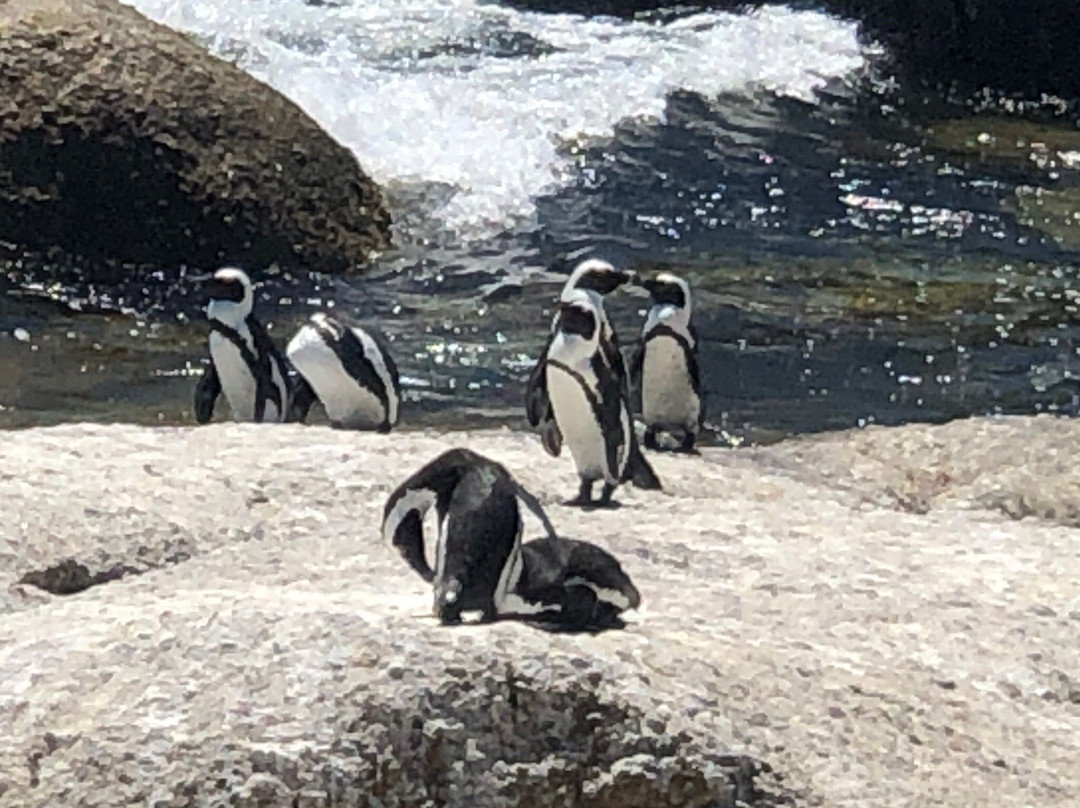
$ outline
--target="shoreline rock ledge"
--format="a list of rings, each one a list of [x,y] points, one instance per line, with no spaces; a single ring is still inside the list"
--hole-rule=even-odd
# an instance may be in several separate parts
[[[83,262],[93,276],[117,265],[213,267],[226,262],[332,271],[362,266],[370,252],[388,247],[390,219],[380,189],[362,170],[352,153],[331,138],[295,104],[240,69],[209,54],[188,37],[151,21],[118,0],[0,0],[0,238],[29,254],[61,252]]]
[[[588,513],[558,504],[576,484],[571,463],[546,457],[532,436],[510,432],[358,434],[316,427],[218,424],[196,429],[79,424],[6,433],[0,450],[0,805],[21,808],[65,806],[445,806],[467,808],[731,808],[740,805],[1072,807],[1080,786],[1080,470],[1080,421],[1042,417],[982,419],[807,437],[764,448],[706,449],[699,458],[654,457],[666,492],[619,491],[617,510]],[[430,591],[376,534],[382,503],[394,484],[453,444],[469,446],[503,463],[542,500],[559,532],[597,542],[616,554],[643,594],[625,629],[593,635],[547,633],[517,622],[448,628],[430,619]]]

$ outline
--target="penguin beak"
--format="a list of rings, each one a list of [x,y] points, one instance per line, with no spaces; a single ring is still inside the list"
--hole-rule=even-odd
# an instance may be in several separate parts
[[[644,289],[651,295],[653,294],[656,288],[656,283],[655,279],[644,279],[639,281],[638,286]]]

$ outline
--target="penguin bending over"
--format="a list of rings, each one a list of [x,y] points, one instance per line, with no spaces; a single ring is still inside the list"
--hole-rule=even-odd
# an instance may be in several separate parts
[[[289,420],[292,394],[287,364],[262,325],[253,315],[254,296],[251,280],[241,269],[223,268],[215,272],[206,285],[209,301],[206,310],[211,326],[209,338],[210,365],[196,387],[194,399],[195,415],[198,423],[203,424],[211,420],[217,398],[224,391],[234,421],[281,422]]]
[[[288,358],[303,379],[305,390],[298,391],[294,418],[302,421],[316,396],[322,402],[332,427],[348,429],[373,429],[388,433],[398,422],[401,393],[398,371],[386,344],[378,333],[355,326],[348,326],[320,311],[300,328],[286,348]]]
[[[631,374],[640,387],[642,400],[642,416],[646,426],[644,445],[650,449],[658,449],[657,434],[661,431],[682,435],[680,451],[692,452],[704,418],[700,373],[697,355],[698,339],[691,322],[691,303],[689,286],[686,281],[670,273],[663,273],[641,284],[650,292],[653,303],[643,329],[642,342],[631,363]]]
[[[384,507],[382,536],[396,547],[413,569],[434,587],[434,613],[443,624],[460,623],[462,611],[481,611],[483,621],[495,620],[500,614],[520,611],[522,606],[514,596],[523,570],[520,537],[523,525],[517,501],[521,499],[540,520],[549,536],[556,535],[538,501],[518,484],[503,466],[468,449],[456,448],[440,455],[412,475],[391,494]],[[435,506],[438,526],[434,570],[429,564],[424,554],[423,519],[429,509]]]
[[[561,301],[552,338],[545,360],[546,385],[554,419],[573,456],[581,482],[578,497],[567,504],[592,505],[592,486],[598,479],[604,483],[597,505],[609,506],[615,486],[629,478],[640,488],[660,489],[660,482],[637,445],[629,404],[625,374],[612,365],[602,346],[602,318],[591,295],[581,290],[573,290]]]
[[[625,376],[624,363],[616,334],[604,310],[603,297],[634,278],[633,273],[618,270],[609,262],[598,259],[588,259],[577,264],[562,288],[560,302],[565,300],[577,290],[588,293],[599,314],[601,321],[600,343],[609,363],[620,376]],[[561,453],[562,437],[552,413],[546,383],[546,359],[556,328],[557,318],[553,318],[550,334],[528,379],[526,389],[526,414],[531,427],[539,429],[545,450],[554,457]]]

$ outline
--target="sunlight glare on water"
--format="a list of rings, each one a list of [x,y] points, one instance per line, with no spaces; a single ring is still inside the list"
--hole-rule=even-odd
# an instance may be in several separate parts
[[[533,222],[536,197],[572,183],[575,173],[559,145],[582,138],[610,136],[619,122],[632,118],[662,119],[668,94],[681,88],[710,96],[759,88],[806,100],[828,79],[850,75],[864,65],[867,57],[857,40],[857,26],[819,13],[772,7],[742,15],[710,11],[661,23],[521,12],[470,0],[376,0],[331,7],[287,0],[127,0],[150,18],[198,36],[214,53],[233,60],[295,101],[356,154],[366,171],[386,187],[440,186],[446,189],[432,215],[464,241],[479,240]]]

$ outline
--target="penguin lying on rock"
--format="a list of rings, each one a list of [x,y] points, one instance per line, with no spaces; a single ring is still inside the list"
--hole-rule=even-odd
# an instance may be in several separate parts
[[[234,421],[279,422],[291,420],[292,386],[286,362],[261,323],[253,315],[254,300],[252,281],[241,269],[223,268],[216,271],[206,284],[206,292],[209,299],[206,310],[211,326],[209,338],[210,365],[197,385],[194,398],[195,417],[198,423],[203,424],[211,420],[217,398],[224,391]]]
[[[560,537],[548,536],[522,544],[523,573],[517,589],[518,596],[533,607],[531,619],[554,626],[575,629],[622,627],[621,612],[640,606],[640,594],[616,559],[605,550],[588,542]]]
[[[444,624],[460,623],[464,612],[480,612],[483,622],[512,617],[572,628],[610,627],[617,624],[618,612],[638,606],[641,598],[614,558],[592,545],[558,537],[538,501],[520,486],[502,465],[468,449],[458,448],[442,453],[401,484],[390,496],[384,508],[382,535],[400,551],[413,569],[433,586],[435,616]],[[520,539],[523,525],[517,501],[521,500],[543,524],[547,537],[522,545]],[[424,553],[423,519],[432,506],[436,511],[438,528],[434,570]]]

